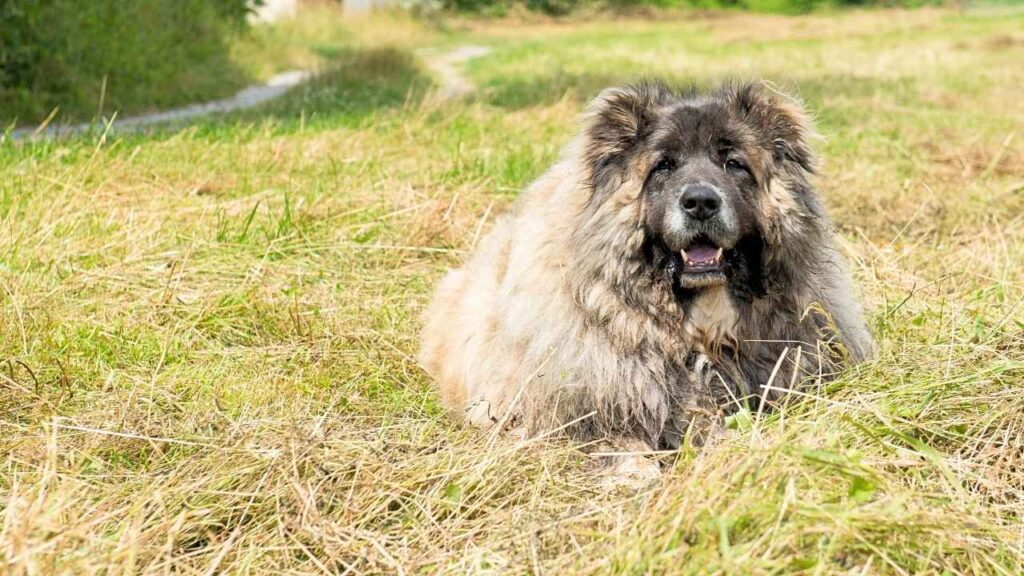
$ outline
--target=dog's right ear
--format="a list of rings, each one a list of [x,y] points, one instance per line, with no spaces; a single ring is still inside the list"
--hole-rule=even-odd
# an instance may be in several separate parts
[[[664,85],[657,83],[647,83],[632,86],[606,89],[589,104],[584,123],[584,160],[588,175],[589,183],[598,195],[618,189],[626,178],[630,157],[650,134],[660,106],[667,102],[671,96],[671,91]]]

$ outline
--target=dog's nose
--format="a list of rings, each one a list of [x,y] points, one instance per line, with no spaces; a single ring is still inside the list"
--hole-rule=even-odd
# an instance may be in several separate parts
[[[680,200],[681,205],[685,213],[691,217],[699,221],[707,220],[714,216],[718,212],[721,202],[720,196],[712,187],[705,185],[693,185],[687,187],[684,191]]]

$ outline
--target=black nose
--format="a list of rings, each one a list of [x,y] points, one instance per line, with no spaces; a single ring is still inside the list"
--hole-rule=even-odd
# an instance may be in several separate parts
[[[691,185],[686,188],[680,200],[681,205],[685,213],[691,217],[699,221],[707,220],[714,216],[718,212],[721,202],[720,198],[717,192],[709,186],[703,185]]]

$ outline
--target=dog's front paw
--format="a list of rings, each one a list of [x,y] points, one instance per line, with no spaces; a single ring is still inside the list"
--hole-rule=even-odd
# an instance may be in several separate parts
[[[639,489],[649,486],[661,478],[661,468],[658,462],[652,458],[652,449],[647,443],[636,439],[619,439],[611,442],[602,442],[589,454],[597,460],[597,472],[602,486],[608,489],[620,488]]]
[[[482,398],[466,405],[465,414],[466,419],[471,425],[484,430],[490,429],[498,422],[498,418],[493,414],[492,405],[489,401]]]

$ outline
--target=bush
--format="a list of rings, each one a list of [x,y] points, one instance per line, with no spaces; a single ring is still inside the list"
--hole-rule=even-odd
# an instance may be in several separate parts
[[[244,29],[248,0],[1,0],[0,5],[0,115],[0,122],[37,123],[58,106],[64,118],[89,118],[98,114],[102,102],[104,112],[160,108],[216,97],[232,92],[245,82],[244,74],[229,59],[229,39]]]

